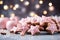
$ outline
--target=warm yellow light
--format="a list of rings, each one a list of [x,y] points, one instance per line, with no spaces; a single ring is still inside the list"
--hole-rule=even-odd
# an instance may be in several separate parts
[[[38,2],[41,4],[43,4],[43,1],[41,0]]]
[[[0,1],[0,4],[3,4],[3,1]]]
[[[13,7],[13,10],[16,10],[16,7]]]
[[[34,17],[38,17],[37,13],[36,15],[35,13]]]
[[[8,10],[8,5],[5,5],[3,6],[4,10]]]
[[[39,9],[40,7],[39,3],[38,5],[37,3],[35,6],[36,9]]]
[[[50,11],[53,11],[54,9],[53,5],[52,7],[51,5],[49,8]]]
[[[34,12],[32,10],[32,13],[31,11],[29,15],[33,17],[37,17],[38,15]]]
[[[29,4],[28,0],[27,2],[26,0],[24,3],[25,6],[28,6]]]
[[[19,4],[15,4],[15,8],[19,8]]]
[[[46,15],[47,13],[46,9],[45,11],[44,9],[43,14]]]
[[[22,2],[25,0],[20,0]]]
[[[15,15],[16,14],[12,13],[11,12],[10,17],[14,17]]]
[[[1,14],[1,18],[4,18],[4,16],[5,15]]]
[[[35,12],[31,11],[33,12],[29,12],[31,13],[28,15],[33,16],[35,15]]]
[[[13,5],[10,5],[10,8],[13,8]]]
[[[51,1],[48,5],[51,6],[52,6],[52,5]]]

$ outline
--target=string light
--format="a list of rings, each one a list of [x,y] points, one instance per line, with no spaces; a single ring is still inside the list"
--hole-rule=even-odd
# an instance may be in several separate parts
[[[8,5],[5,5],[3,6],[4,10],[8,10]]]
[[[3,1],[0,1],[1,6],[3,3]]]
[[[20,0],[22,2],[25,0]]]
[[[38,5],[37,3],[35,6],[36,9],[39,9],[40,7],[39,3]]]
[[[46,15],[47,13],[46,9],[45,11],[44,9],[43,14]]]
[[[52,6],[52,5],[51,1],[48,5],[51,6]]]
[[[27,2],[26,0],[24,3],[25,6],[28,6],[29,4],[28,0]]]
[[[50,6],[49,9],[51,11],[55,10],[54,9],[54,6]]]
[[[43,1],[41,0],[38,2],[41,4],[43,4]]]

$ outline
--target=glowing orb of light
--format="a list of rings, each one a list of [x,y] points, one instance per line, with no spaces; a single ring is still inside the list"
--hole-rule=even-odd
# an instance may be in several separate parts
[[[28,6],[29,4],[28,0],[27,2],[26,0],[24,3],[25,6]]]
[[[1,18],[4,18],[4,16],[5,15],[1,14]]]
[[[50,6],[49,9],[49,11],[53,11],[54,10],[54,6]]]
[[[4,5],[3,8],[4,10],[8,10],[9,6],[8,8],[8,5]]]
[[[38,5],[37,3],[35,6],[36,9],[39,9],[40,7],[39,3]]]
[[[41,0],[38,2],[41,4],[43,4],[43,1]]]
[[[20,0],[22,2],[25,0]]]
[[[15,8],[19,8],[19,4],[15,4]]]
[[[51,1],[48,5],[51,6],[52,6],[52,5]]]
[[[3,3],[3,1],[0,1],[1,6]]]
[[[46,9],[45,11],[44,9],[43,14],[46,15],[47,13]]]

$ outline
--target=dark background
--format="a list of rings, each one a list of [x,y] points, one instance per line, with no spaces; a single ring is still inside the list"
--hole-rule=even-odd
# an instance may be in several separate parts
[[[4,14],[4,15],[9,17],[10,13],[13,12],[18,16],[23,17],[29,16],[29,12],[32,11],[33,11],[39,15],[40,16],[45,15],[41,12],[43,12],[43,10],[47,10],[48,12],[49,13],[44,16],[49,16],[53,15],[53,16],[57,15],[60,16],[60,0],[43,0],[44,2],[38,10],[37,11],[34,7],[34,5],[38,3],[39,0],[23,0],[25,1],[29,1],[30,5],[29,3],[29,6],[25,7],[27,6],[24,6],[23,2],[21,2],[18,0],[3,0],[3,4],[1,5],[0,6],[0,15],[3,14]],[[8,10],[4,10],[3,7],[4,5],[8,5],[8,6],[12,4],[14,6],[16,3],[20,5],[21,8],[16,9],[18,10],[12,10],[10,7]],[[56,9],[52,12],[51,13],[48,9],[48,4],[49,2],[53,2],[52,3],[55,8]],[[24,12],[21,12],[21,9],[24,8],[26,9],[26,12],[22,13]]]

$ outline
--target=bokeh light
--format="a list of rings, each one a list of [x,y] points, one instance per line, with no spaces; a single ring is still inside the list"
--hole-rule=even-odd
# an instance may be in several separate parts
[[[54,6],[50,6],[49,9],[49,11],[54,11]]]
[[[37,3],[35,6],[36,9],[39,9],[40,7],[39,3],[38,5]]]
[[[13,8],[13,5],[10,5],[10,8]]]
[[[25,6],[28,6],[29,4],[28,0],[27,2],[26,0],[24,3]]]
[[[1,0],[0,3],[2,6],[3,2],[3,1]]]
[[[15,8],[19,8],[19,4],[15,4]]]
[[[26,8],[22,8],[21,10],[24,14],[26,12]]]
[[[48,5],[51,6],[52,6],[52,5],[51,1]]]
[[[46,9],[45,11],[44,9],[43,14],[46,15],[47,13]]]
[[[3,8],[4,10],[8,10],[9,6],[8,8],[8,5],[4,5]]]
[[[43,4],[43,0],[40,0],[39,3],[39,4]]]
[[[38,15],[33,11],[32,11],[28,14],[33,17],[37,17]]]
[[[16,7],[13,7],[13,10],[16,10]]]
[[[10,17],[14,17],[15,15],[15,13],[11,13],[10,16]]]
[[[1,14],[1,18],[4,18],[4,16],[5,15]]]
[[[25,0],[20,0],[22,2]]]

